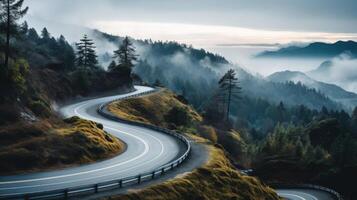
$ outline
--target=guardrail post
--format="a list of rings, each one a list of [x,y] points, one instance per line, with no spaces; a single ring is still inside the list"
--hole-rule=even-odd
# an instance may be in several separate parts
[[[161,173],[162,174],[166,173],[165,172],[165,168],[162,168]]]
[[[139,175],[138,178],[138,184],[142,183],[141,182],[141,175]]]
[[[122,188],[123,184],[123,181],[121,180],[119,180],[119,188]]]
[[[174,169],[174,163],[171,164],[171,169]]]
[[[94,189],[95,187],[95,193],[98,193],[98,184],[95,184]]]
[[[155,177],[155,172],[156,171],[152,172],[152,179],[156,178]]]

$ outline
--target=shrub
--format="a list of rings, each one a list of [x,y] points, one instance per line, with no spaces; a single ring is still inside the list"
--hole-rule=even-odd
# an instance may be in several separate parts
[[[50,109],[44,102],[40,101],[35,101],[31,102],[29,106],[32,111],[36,116],[45,117],[49,117],[51,115],[51,111]]]
[[[217,134],[214,128],[210,126],[201,126],[199,127],[198,128],[198,134],[204,138],[208,139],[209,140],[213,143],[217,143]]]
[[[187,109],[180,107],[173,107],[167,114],[165,117],[165,119],[167,122],[175,124],[177,126],[185,126],[190,124],[191,118],[187,110]]]
[[[6,124],[6,123],[18,121],[18,120],[20,117],[18,112],[15,107],[7,105],[1,105],[0,108],[0,125]]]

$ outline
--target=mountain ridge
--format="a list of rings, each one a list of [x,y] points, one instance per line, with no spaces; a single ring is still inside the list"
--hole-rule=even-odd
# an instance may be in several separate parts
[[[287,71],[283,71],[274,73],[267,77],[268,80],[275,82],[280,82],[282,83],[291,81],[295,83],[300,83],[321,92],[326,95],[330,98],[347,106],[352,108],[357,105],[357,94],[352,92],[347,91],[344,89],[334,84],[327,83],[315,80],[306,74],[302,72],[298,71],[293,71],[285,70]]]
[[[357,42],[351,40],[347,41],[338,41],[334,43],[313,42],[304,47],[294,46],[290,46],[279,49],[275,51],[265,51],[260,53],[255,57],[260,58],[267,58],[290,57],[295,57],[318,58],[330,58],[335,57],[344,53],[350,54],[352,58],[353,57],[357,57]]]

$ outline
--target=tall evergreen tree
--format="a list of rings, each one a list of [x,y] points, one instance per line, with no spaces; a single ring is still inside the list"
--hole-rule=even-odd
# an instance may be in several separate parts
[[[108,69],[109,71],[113,71],[115,69],[117,65],[115,61],[113,61],[109,64]]]
[[[76,58],[75,53],[71,45],[68,43],[63,35],[61,35],[57,42],[58,47],[56,53],[63,62],[65,66],[64,66],[66,70],[72,70],[74,69],[75,61]]]
[[[6,36],[5,53],[5,72],[6,74],[9,66],[10,46],[10,40],[12,35],[17,33],[18,26],[17,21],[21,18],[27,13],[28,9],[28,7],[22,9],[24,0],[0,0],[0,24],[1,28],[0,30],[4,30]]]
[[[135,48],[133,45],[133,44],[128,37],[125,37],[125,38],[120,46],[118,50],[114,51],[114,58],[116,58],[118,63],[117,67],[123,67],[131,69],[134,65],[134,61],[138,60],[137,59],[137,55],[135,53]],[[111,70],[116,70],[115,68]]]
[[[30,41],[34,41],[36,43],[38,42],[40,38],[37,32],[34,28],[30,28],[28,31],[28,32],[27,36]]]
[[[94,68],[95,68],[98,63],[97,56],[95,51],[95,47],[96,48],[92,39],[89,39],[87,35],[83,35],[85,36],[79,41],[81,42],[76,43],[77,51],[77,57],[76,59],[78,67],[82,67],[87,69]]]
[[[48,41],[51,37],[49,32],[48,32],[47,28],[43,28],[43,30],[41,32],[41,36],[44,41]]]
[[[220,79],[219,84],[219,100],[225,105],[226,109],[226,120],[229,121],[230,112],[231,104],[232,100],[240,98],[239,94],[241,93],[241,89],[243,89],[237,84],[239,84],[238,79],[236,76],[236,72],[232,69],[231,69]]]

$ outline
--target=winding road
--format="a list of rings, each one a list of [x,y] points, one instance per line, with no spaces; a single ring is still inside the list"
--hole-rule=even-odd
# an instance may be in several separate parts
[[[170,162],[180,156],[185,147],[182,142],[168,135],[148,129],[112,121],[101,116],[97,112],[98,107],[104,103],[120,98],[153,90],[154,89],[148,87],[136,86],[136,91],[128,94],[94,99],[62,107],[60,111],[64,117],[76,116],[103,124],[106,131],[119,138],[127,144],[127,148],[125,152],[114,158],[102,162],[51,172],[38,173],[10,176],[4,176],[0,177],[0,197],[4,196],[40,192],[74,187],[123,178],[150,172]]]
[[[48,191],[98,183],[113,180],[117,180],[128,177],[151,172],[176,159],[185,151],[186,147],[183,143],[171,136],[145,128],[118,122],[105,118],[97,113],[98,107],[105,103],[121,98],[154,90],[149,87],[139,86],[135,86],[136,91],[128,94],[99,98],[85,101],[73,104],[60,108],[60,113],[65,117],[69,117],[76,116],[103,124],[106,131],[119,138],[127,144],[127,148],[125,152],[118,156],[111,159],[96,163],[55,171],[9,176],[0,176],[0,198],[15,195]],[[329,200],[335,199],[327,193],[316,190],[288,189],[290,190],[278,190],[277,192],[281,197],[292,200]]]
[[[326,192],[317,190],[307,189],[279,189],[281,190],[277,190],[278,195],[283,198],[290,200],[334,200],[335,198],[330,194]]]

